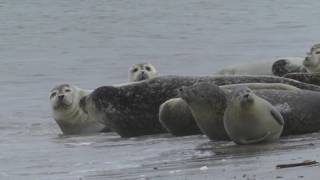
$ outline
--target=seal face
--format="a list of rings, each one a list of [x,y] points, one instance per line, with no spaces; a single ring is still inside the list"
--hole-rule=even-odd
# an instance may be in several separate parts
[[[273,75],[280,76],[284,76],[285,74],[292,73],[303,73],[307,71],[303,65],[303,59],[301,58],[282,58],[284,59],[280,59],[274,62],[272,66],[272,71]]]
[[[55,87],[50,91],[50,101],[52,109],[52,113],[53,117],[57,123],[64,134],[78,134],[95,133],[103,131],[108,131],[103,124],[99,123],[93,118],[91,118],[88,114],[83,108],[86,103],[86,99],[85,101],[86,96],[90,94],[90,91],[81,89],[71,85],[67,84],[63,84]]]
[[[303,64],[306,68],[308,72],[320,72],[320,44],[316,44],[312,46],[309,52],[308,52],[306,57],[303,63]]]
[[[247,144],[258,143],[266,141],[273,141],[278,140],[282,132],[284,125],[284,121],[280,112],[275,109],[270,103],[263,99],[255,95],[250,89],[245,86],[240,86],[234,90],[231,99],[224,114],[224,125],[228,134],[233,141],[238,144]]]
[[[174,98],[165,102],[160,106],[159,113],[159,118],[160,122],[164,127],[167,131],[176,136],[181,136],[197,134],[201,134],[201,132],[196,123],[192,115],[188,105],[183,99],[179,98]]]
[[[144,80],[149,79],[154,77],[158,74],[156,69],[152,64],[148,63],[142,63],[140,64],[134,64],[129,70],[128,77],[129,75],[129,81],[131,82],[135,82]]]

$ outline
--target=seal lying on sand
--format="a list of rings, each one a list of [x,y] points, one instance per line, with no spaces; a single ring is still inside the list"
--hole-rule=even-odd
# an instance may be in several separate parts
[[[67,84],[63,84],[53,88],[50,93],[50,100],[52,109],[52,113],[53,117],[57,123],[64,134],[83,134],[96,133],[104,131],[105,132],[110,131],[103,124],[98,122],[93,118],[88,115],[86,111],[83,110],[83,106],[85,106],[86,101],[83,101],[86,96],[90,94],[91,91],[81,89],[77,87]]]
[[[306,68],[303,65],[303,58],[289,58],[287,59],[280,59],[274,62],[272,66],[272,71],[273,75],[280,76],[284,76],[285,74],[292,73],[302,73],[307,72]]]
[[[266,77],[258,76],[234,76],[193,77],[171,76],[164,76],[162,77],[158,77],[148,80],[117,87],[111,86],[105,86],[95,89],[86,99],[86,109],[90,116],[94,116],[98,120],[106,125],[123,137],[128,137],[146,135],[166,132],[159,122],[159,108],[161,104],[170,99],[177,97],[178,89],[184,86],[190,86],[200,81],[213,83],[219,85],[242,83],[260,82],[269,83],[281,83],[290,84],[302,89],[308,89],[318,91],[320,91],[320,87],[284,78],[267,76]]]
[[[316,108],[320,106],[320,92],[304,90],[275,90],[269,89],[265,90],[262,89],[254,91],[256,95],[271,103],[281,114],[285,121],[283,135],[310,133],[320,130],[320,111]],[[230,97],[230,91],[225,90],[211,83],[200,83],[189,87],[183,88],[180,93],[182,98],[188,103],[193,115],[194,116],[199,127],[205,135],[206,134],[211,140],[222,140],[229,139],[223,125],[223,117],[227,106],[227,102]]]
[[[160,122],[167,131],[176,136],[180,136],[197,134],[201,134],[201,132],[196,123],[192,115],[188,105],[185,101],[180,98],[174,98],[165,102],[160,106],[159,113],[159,118]]]
[[[130,82],[135,82],[144,80],[152,78],[157,76],[157,74],[158,74],[156,69],[152,64],[148,63],[143,63],[139,64],[135,64],[129,69],[128,76]]]
[[[284,124],[284,121],[281,115],[270,103],[254,94],[251,89],[250,89],[245,86],[238,86],[232,93],[232,98],[228,101],[228,105],[224,113],[224,126],[228,135],[235,143],[240,144],[250,144],[278,140],[282,132]]]
[[[308,52],[308,56],[305,59],[303,63],[303,64],[306,68],[308,72],[313,73],[315,73],[320,72],[320,44],[316,44],[311,47],[310,52]]]
[[[285,58],[272,59],[268,61],[260,62],[256,62],[248,64],[243,64],[235,65],[222,69],[215,74],[224,75],[277,75],[283,71],[296,72],[298,72],[296,70],[297,66],[301,66],[303,67],[302,63],[304,58],[296,57],[283,57]]]
[[[159,117],[161,123],[171,134],[179,136],[186,135],[199,134],[202,132],[196,131],[199,129],[194,118],[190,109],[186,102],[180,98],[175,98],[170,100],[168,100],[160,106]],[[298,91],[300,89],[293,86],[284,84],[276,83],[246,83],[242,84],[235,84],[220,86],[221,88],[229,91],[234,89],[240,86],[245,86],[249,87],[255,90],[263,89],[286,90],[293,90]],[[205,119],[205,117],[197,117],[199,121]],[[211,128],[209,125],[201,128]],[[205,101],[205,99],[202,100]],[[200,98],[202,97],[197,97]],[[210,121],[213,122],[215,121]],[[201,123],[200,126],[201,127]]]
[[[290,73],[283,76],[283,77],[296,80],[310,84],[312,84],[320,86],[320,73]]]

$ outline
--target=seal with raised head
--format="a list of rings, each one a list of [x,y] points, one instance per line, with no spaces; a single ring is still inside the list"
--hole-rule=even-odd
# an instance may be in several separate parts
[[[312,46],[309,52],[308,52],[306,57],[303,63],[303,64],[308,72],[313,73],[315,73],[320,72],[320,44],[316,44]]]
[[[188,135],[201,134],[201,132],[196,123],[188,106],[188,105],[183,99],[179,98],[174,98],[165,102],[160,106],[159,113],[159,118],[160,122],[164,127],[167,131],[176,136],[183,136]]]
[[[86,134],[102,132],[109,132],[108,128],[106,128],[104,124],[100,123],[93,118],[89,116],[87,112],[82,108],[86,105],[84,99],[87,95],[89,95],[91,91],[81,89],[77,87],[67,84],[63,84],[55,87],[50,91],[50,98],[52,113],[53,117],[59,126],[61,130],[64,134]]]
[[[184,86],[190,86],[200,81],[204,82],[208,82],[219,85],[242,83],[260,82],[269,83],[283,83],[293,85],[299,88],[320,91],[320,87],[303,83],[293,80],[280,77],[264,76],[219,76],[195,77],[173,76],[164,76],[160,77],[156,77],[148,80],[115,87],[116,86],[104,86],[96,89],[86,98],[87,110],[90,116],[95,116],[97,120],[103,123],[112,130],[116,132],[123,137],[128,137],[146,135],[166,132],[159,121],[159,108],[161,104],[170,99],[178,97],[178,89]]]
[[[152,78],[157,76],[158,74],[156,69],[152,64],[148,63],[141,63],[139,64],[134,64],[129,70],[128,74],[129,82],[135,82],[144,80]]]
[[[175,98],[170,100],[169,100],[164,103],[160,106],[159,117],[161,124],[172,134],[177,136],[197,134],[200,134],[201,132],[198,127],[190,109],[186,102],[180,98]],[[238,87],[244,85],[254,90],[264,89],[285,90],[292,90],[297,91],[302,90],[298,88],[290,85],[278,83],[246,83],[242,84],[235,84],[220,86],[220,87],[229,92]],[[200,120],[204,120],[200,117],[196,117]],[[215,121],[207,120],[213,123]],[[207,128],[210,126],[205,126],[203,128]],[[202,97],[197,97],[200,98]]]
[[[285,122],[284,129],[282,135],[288,135],[310,133],[315,132],[320,130],[320,111],[315,107],[320,107],[320,92],[305,90],[291,90],[263,89],[254,90],[256,95],[266,100],[276,108],[281,114]],[[212,83],[208,83],[202,82],[189,87],[183,88],[181,97],[186,100],[196,121],[202,132],[208,136],[212,140],[226,140],[228,137],[224,131],[224,125],[222,125],[225,110],[227,106],[227,102],[230,98],[231,94],[231,90],[223,89]]]
[[[302,73],[307,72],[306,68],[303,65],[303,58],[295,57],[291,57],[293,58],[282,58],[275,61],[272,66],[272,71],[273,75],[280,76],[284,76],[285,74],[292,73]]]
[[[252,90],[245,86],[239,86],[233,91],[231,99],[228,102],[228,104],[224,114],[224,126],[228,135],[235,143],[240,144],[250,144],[257,143],[274,141],[278,140],[282,132],[284,124],[284,121],[280,112],[273,107],[270,103],[256,95]]]

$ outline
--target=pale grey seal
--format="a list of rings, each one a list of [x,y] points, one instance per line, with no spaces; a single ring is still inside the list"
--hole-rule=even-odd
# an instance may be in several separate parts
[[[272,71],[273,75],[280,76],[284,76],[285,74],[292,73],[302,73],[307,72],[306,68],[303,65],[303,58],[281,58],[274,62],[272,66]]]
[[[88,115],[88,113],[82,107],[86,105],[84,99],[84,98],[91,93],[91,91],[78,88],[78,87],[67,84],[63,84],[55,87],[50,91],[50,98],[52,113],[53,117],[59,126],[61,130],[64,134],[85,134],[102,132],[109,132],[108,128],[106,128],[104,124],[100,123],[93,118]]]
[[[274,141],[278,140],[282,132],[284,124],[284,121],[279,111],[274,108],[270,103],[256,95],[252,90],[245,86],[239,86],[232,92],[232,96],[228,103],[227,107],[224,113],[224,126],[228,135],[235,143],[240,144],[249,144]]]
[[[158,74],[156,69],[152,64],[148,63],[141,63],[139,64],[134,64],[129,70],[128,74],[129,82],[135,82],[144,80],[152,78],[157,76]]]
[[[306,57],[303,63],[303,64],[306,68],[308,72],[313,73],[315,73],[320,72],[320,44],[316,44],[312,46],[309,52],[308,52]]]

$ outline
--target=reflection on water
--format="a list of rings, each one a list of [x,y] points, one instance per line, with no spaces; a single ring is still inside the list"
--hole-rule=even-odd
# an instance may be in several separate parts
[[[256,173],[270,171],[275,161],[294,160],[286,154],[293,154],[297,160],[302,157],[298,153],[307,148],[307,154],[311,159],[318,156],[312,151],[318,148],[318,139],[311,135],[286,139],[275,145],[252,147],[239,147],[229,142],[209,142],[205,136],[175,137],[163,135],[124,139],[113,133],[90,136],[60,136],[60,131],[51,118],[48,104],[48,91],[57,84],[68,82],[86,89],[92,89],[101,85],[127,82],[127,70],[132,64],[140,62],[152,62],[162,74],[193,75],[207,75],[224,66],[247,61],[252,62],[282,56],[302,56],[310,46],[318,41],[319,23],[319,2],[315,0],[304,2],[296,0],[268,1],[179,0],[138,0],[134,1],[124,0],[95,1],[77,0],[45,0],[41,1],[35,0],[20,1],[16,0],[2,0],[0,4],[0,37],[0,83],[1,87],[0,96],[0,179],[76,179],[81,177],[85,179],[115,179],[146,178],[165,179],[210,178],[213,173],[218,179],[232,177],[232,173],[241,173],[243,167],[251,170],[255,167],[264,167]],[[208,171],[198,169],[207,165]],[[260,161],[267,162],[262,166]]]

